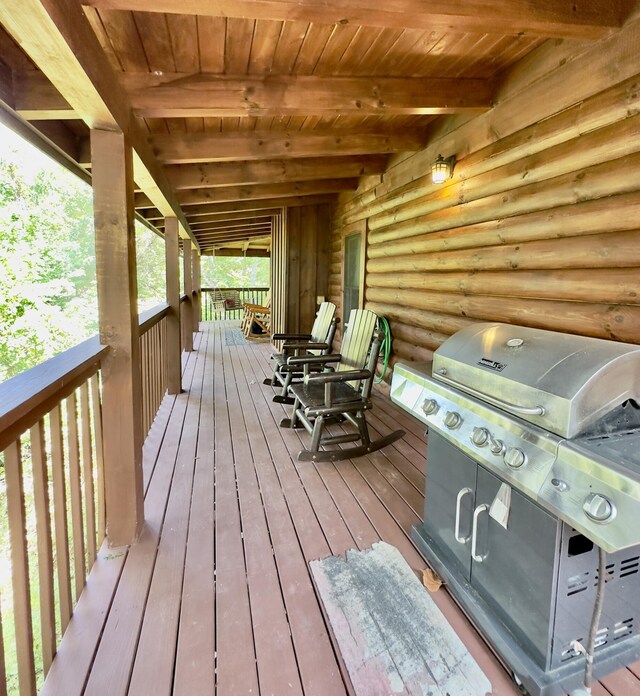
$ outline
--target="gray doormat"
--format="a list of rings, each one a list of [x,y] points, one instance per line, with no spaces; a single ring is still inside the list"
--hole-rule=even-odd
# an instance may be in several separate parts
[[[383,542],[378,542],[369,550],[347,552],[346,559],[334,557],[309,562],[312,576],[354,692],[357,696],[389,696],[394,693],[415,696],[484,696],[492,691],[491,684],[397,549]]]
[[[257,342],[266,342],[270,341],[270,337],[268,334],[251,336],[250,340],[246,339],[240,328],[225,328],[225,341],[227,346],[237,345],[249,345],[254,344]]]

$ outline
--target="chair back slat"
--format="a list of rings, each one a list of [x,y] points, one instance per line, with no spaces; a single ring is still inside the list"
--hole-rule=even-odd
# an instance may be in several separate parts
[[[376,325],[377,315],[369,310],[357,310],[350,311],[349,319],[340,349],[341,359],[336,371],[356,370],[363,369],[366,365],[368,355]]]
[[[311,330],[311,342],[317,343],[322,342],[326,342],[329,332],[336,310],[335,304],[328,302],[323,302],[320,306]]]

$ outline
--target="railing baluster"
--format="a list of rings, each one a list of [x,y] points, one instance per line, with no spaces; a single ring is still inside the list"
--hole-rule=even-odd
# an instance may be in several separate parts
[[[64,451],[63,444],[61,410],[60,406],[56,406],[50,413],[51,448],[54,509],[55,536],[56,544],[56,558],[61,627],[61,633],[65,631],[70,619],[72,610],[70,568],[66,498],[66,486],[64,468]]]
[[[80,403],[82,442],[82,465],[84,484],[84,495],[86,522],[86,539],[88,563],[87,567],[91,569],[96,557],[96,532],[93,463],[91,435],[91,416],[89,398],[89,386],[87,381],[80,386]]]
[[[104,464],[103,455],[102,414],[99,378],[98,374],[94,374],[90,380],[93,414],[94,437],[96,461],[97,501],[97,520],[98,544],[102,544],[106,531],[104,488]]]
[[[147,418],[148,408],[148,388],[147,365],[147,332],[140,337],[141,372],[142,388],[142,427],[145,434],[148,432],[148,422]]]
[[[77,600],[84,586],[86,577],[85,548],[84,541],[81,480],[79,456],[79,445],[76,397],[75,392],[66,398],[67,416],[67,427],[69,460],[68,464],[73,544],[75,599]]]
[[[21,696],[36,696],[35,665],[34,659],[27,541],[21,447],[19,440],[9,445],[5,451],[5,474],[8,516],[11,545],[13,600],[19,680],[19,688]]]
[[[47,674],[56,651],[56,641],[53,554],[51,532],[49,486],[44,429],[44,424],[41,419],[30,430],[31,453],[33,480],[34,503],[36,518],[38,557],[40,622],[44,674]]]

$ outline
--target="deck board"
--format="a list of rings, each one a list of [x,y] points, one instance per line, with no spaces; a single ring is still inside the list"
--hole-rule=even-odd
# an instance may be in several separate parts
[[[225,322],[212,322],[198,335],[193,352],[183,357],[185,393],[164,399],[144,448],[145,526],[139,542],[126,551],[110,554],[104,547],[45,684],[43,693],[68,695],[240,696],[244,694],[338,696],[349,693],[309,573],[308,561],[354,549],[365,549],[381,539],[397,547],[411,568],[419,574],[426,565],[410,540],[410,528],[422,516],[425,438],[423,426],[379,395],[368,423],[377,435],[403,427],[408,436],[383,450],[358,459],[335,462],[297,462],[296,455],[308,440],[307,432],[280,428],[279,421],[292,408],[272,402],[273,389],[261,383],[271,369],[269,344],[225,345]],[[431,596],[493,684],[493,695],[508,696],[519,693],[506,672],[445,589]],[[594,689],[594,696],[621,696],[640,691],[640,663],[606,677]]]

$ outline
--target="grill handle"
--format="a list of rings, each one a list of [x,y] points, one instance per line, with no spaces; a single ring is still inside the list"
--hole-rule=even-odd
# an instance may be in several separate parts
[[[447,372],[446,368],[441,368],[435,371],[441,380],[466,392],[472,395],[485,400],[499,407],[505,408],[513,412],[523,415],[539,415],[541,416],[545,414],[545,410],[543,406],[538,406],[530,407],[522,406],[506,401],[500,399],[473,388],[447,376]]]
[[[456,502],[455,522],[454,535],[457,542],[461,544],[465,544],[469,540],[469,536],[464,537],[460,536],[460,528],[461,506],[462,499],[468,494],[473,494],[473,489],[466,487],[460,490],[457,495]]]
[[[476,554],[477,548],[477,539],[478,519],[481,513],[489,510],[489,505],[485,504],[481,504],[474,510],[473,519],[471,549],[471,555],[474,561],[479,563],[484,561],[488,554],[480,555]]]

